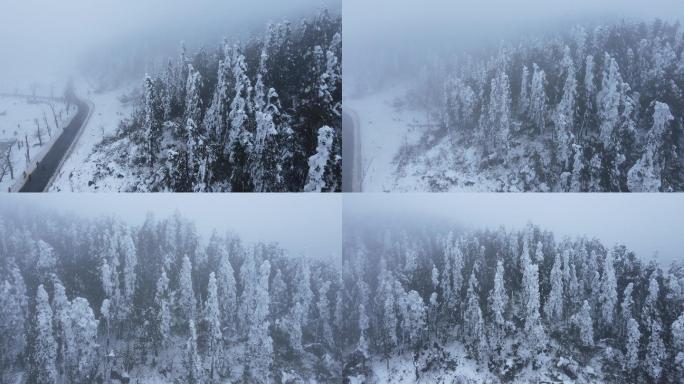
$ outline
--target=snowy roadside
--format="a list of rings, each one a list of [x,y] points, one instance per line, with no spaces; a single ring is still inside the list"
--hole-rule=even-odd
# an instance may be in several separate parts
[[[380,92],[362,96],[344,99],[345,107],[355,111],[357,118],[362,163],[360,167],[362,173],[361,177],[362,191],[367,192],[380,192],[395,191],[397,184],[395,157],[403,145],[415,143],[423,134],[423,126],[429,120],[424,112],[397,107],[395,103],[398,99],[403,98],[409,88],[407,84],[401,83],[388,88]]]
[[[118,98],[122,95],[128,93],[133,89],[135,85],[128,85],[103,93],[94,93],[91,87],[84,85],[77,89],[86,90],[88,99],[91,103],[91,115],[77,142],[51,183],[49,188],[49,192],[85,192],[104,191],[100,187],[95,185],[93,181],[97,170],[96,161],[99,155],[95,150],[97,145],[107,137],[115,134],[120,122],[130,114],[131,107],[122,103]],[[116,191],[121,190],[115,185],[108,185],[107,190]]]
[[[78,109],[72,107],[67,111],[64,103],[55,99],[39,98],[37,102],[29,103],[29,98],[23,97],[3,96],[0,100],[0,148],[3,158],[1,162],[5,164],[6,151],[11,144],[10,160],[15,178],[8,171],[0,181],[0,190],[4,192],[18,191],[24,183],[24,175],[30,174],[49,151],[54,143],[75,116]],[[56,109],[54,115],[50,104]],[[27,161],[27,141],[28,143],[28,155],[29,161]],[[36,125],[40,126],[40,136],[38,130]]]

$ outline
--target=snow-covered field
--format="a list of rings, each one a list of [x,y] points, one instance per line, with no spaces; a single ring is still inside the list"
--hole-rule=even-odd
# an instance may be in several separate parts
[[[405,185],[412,184],[403,180],[397,180],[395,158],[401,147],[407,144],[412,144],[422,136],[424,124],[429,124],[429,118],[422,112],[400,108],[396,101],[402,98],[406,93],[408,86],[402,83],[389,87],[383,91],[358,97],[350,96],[344,100],[345,109],[356,115],[360,138],[361,145],[362,191],[367,192],[383,192],[401,189],[398,184]]]
[[[27,167],[43,154],[47,151],[52,141],[61,134],[63,127],[66,126],[76,112],[74,105],[67,111],[67,105],[63,103],[43,101],[31,102],[25,97],[13,97],[5,96],[0,98],[0,154],[3,158],[0,162],[1,169],[6,162],[7,152],[11,145],[10,155],[14,175],[12,179],[9,169],[5,169],[6,174],[0,169],[0,190],[5,192],[22,178]],[[28,151],[29,161],[27,164],[27,150],[26,143],[28,139]],[[54,116],[49,103],[52,103],[55,112]],[[38,133],[38,124],[40,128],[40,139]]]
[[[121,96],[130,94],[136,85],[128,85],[103,93],[95,93],[89,85],[79,84],[76,89],[80,97],[86,99],[92,103],[91,117],[77,142],[75,148],[64,163],[49,189],[52,192],[60,191],[71,192],[91,192],[118,191],[122,189],[124,180],[129,182],[128,177],[116,177],[108,178],[106,182],[94,183],[95,175],[98,171],[97,162],[105,155],[95,150],[97,145],[105,138],[115,134],[121,120],[129,116],[132,109],[131,104],[121,102]]]

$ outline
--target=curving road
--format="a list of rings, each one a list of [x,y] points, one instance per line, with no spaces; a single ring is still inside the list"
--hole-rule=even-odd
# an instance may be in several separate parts
[[[19,192],[42,192],[46,190],[51,179],[58,169],[86,120],[89,114],[89,108],[88,104],[78,99],[75,95],[71,94],[69,97],[71,102],[77,106],[78,110],[76,115],[53,144],[51,148],[39,163],[36,169],[30,174]]]
[[[355,121],[351,114],[345,111],[343,114],[342,126],[343,125],[343,185],[342,192],[361,192],[361,184],[360,179],[361,175],[360,168],[360,146],[357,128]]]

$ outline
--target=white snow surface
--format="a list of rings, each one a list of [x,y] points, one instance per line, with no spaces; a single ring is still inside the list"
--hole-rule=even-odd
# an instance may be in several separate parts
[[[460,342],[452,342],[437,350],[422,350],[416,355],[411,352],[391,356],[388,362],[382,357],[375,357],[368,363],[371,371],[369,378],[361,374],[349,378],[350,382],[365,383],[430,384],[434,383],[441,384],[462,383],[466,384],[507,382],[519,384],[528,383],[571,383],[584,384],[606,381],[604,377],[602,356],[611,353],[608,347],[602,352],[590,353],[585,364],[579,363],[572,358],[561,353],[555,355],[550,352],[542,352],[536,358],[538,365],[534,368],[531,363],[519,370],[514,376],[502,379],[472,358]],[[517,363],[512,353],[503,364],[512,369]],[[511,345],[509,339],[505,348],[510,351]],[[574,372],[574,378],[567,376],[568,372]]]
[[[355,123],[359,125],[358,129],[361,146],[362,190],[366,192],[384,192],[405,189],[407,183],[397,181],[394,158],[402,146],[408,143],[413,143],[421,137],[423,130],[420,126],[428,123],[429,119],[424,112],[412,111],[405,108],[398,109],[395,105],[396,101],[404,96],[409,88],[408,84],[398,83],[379,92],[360,96],[355,95],[344,99],[344,105],[346,110],[357,116]]]
[[[23,172],[27,169],[25,139],[28,134],[29,150],[31,163],[44,154],[62,131],[63,127],[69,123],[77,110],[73,105],[67,113],[66,104],[59,102],[54,102],[60,130],[55,129],[54,117],[51,109],[47,102],[41,101],[30,103],[28,97],[0,96],[0,152],[4,155],[6,146],[12,143],[11,157],[14,170],[14,180],[9,173],[0,181],[0,191],[7,192],[10,187],[14,186],[22,177]],[[42,135],[42,147],[39,143],[34,119],[37,119],[41,127]],[[44,115],[51,130],[51,138],[45,128]],[[21,141],[22,148],[18,148]]]
[[[122,104],[119,97],[131,93],[137,84],[128,84],[104,93],[95,93],[92,87],[84,82],[80,82],[77,86],[77,92],[80,97],[91,102],[91,116],[73,150],[69,155],[49,188],[49,192],[114,192],[124,190],[127,179],[121,172],[113,172],[116,176],[93,183],[98,170],[97,163],[105,156],[97,147],[105,138],[115,134],[121,121],[130,116],[133,107],[133,103]],[[112,162],[112,166],[117,166]]]
[[[539,191],[548,191],[546,184],[537,181],[531,154],[538,153],[542,159],[549,158],[548,151],[542,143],[546,138],[539,141],[520,140],[511,142],[510,161],[506,164],[501,164],[501,159],[484,157],[477,147],[464,142],[463,135],[455,134],[453,143],[448,134],[439,133],[439,123],[433,115],[419,108],[410,106],[406,96],[412,88],[411,82],[403,82],[386,88],[378,92],[360,95],[350,92],[344,101],[346,110],[354,117],[358,126],[361,145],[362,188],[364,192],[498,192],[503,191],[516,192],[523,191],[527,183],[538,184]]]

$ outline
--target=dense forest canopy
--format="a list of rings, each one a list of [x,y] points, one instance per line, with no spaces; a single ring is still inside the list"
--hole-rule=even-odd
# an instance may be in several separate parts
[[[102,145],[111,150],[115,161],[133,170],[136,180],[127,189],[142,191],[213,192],[276,192],[299,191],[332,192],[341,190],[341,140],[342,52],[341,17],[324,12],[312,19],[293,24],[288,21],[268,25],[262,38],[253,38],[245,43],[225,41],[215,49],[200,48],[195,54],[189,54],[182,43],[178,58],[170,59],[160,72],[146,77],[142,85],[142,95],[137,110],[131,118],[123,122],[116,137],[104,141]],[[108,165],[103,163],[101,172],[106,173]]]
[[[502,44],[498,49],[458,55],[444,54],[431,56],[420,72],[418,84],[403,101],[410,108],[424,109],[433,113],[438,123],[418,143],[404,147],[397,157],[399,172],[412,165],[427,178],[431,190],[444,190],[460,182],[451,175],[450,170],[475,173],[497,181],[492,189],[517,191],[681,191],[684,187],[684,170],[682,163],[684,104],[684,33],[679,25],[656,20],[650,23],[621,22],[593,27],[576,26],[564,32],[528,38],[514,44]]]
[[[455,345],[463,345],[466,359],[474,362],[479,380],[491,382],[528,382],[547,381],[676,383],[684,379],[684,264],[675,263],[668,267],[645,261],[623,246],[607,247],[598,240],[585,237],[556,239],[552,233],[530,224],[522,230],[474,230],[442,225],[408,224],[404,221],[393,220],[382,225],[356,223],[344,233],[343,306],[348,319],[343,330],[343,342],[346,351],[344,376],[365,380],[427,380],[451,382],[468,381],[466,374],[458,368],[467,364],[450,354]],[[399,358],[405,363],[391,366],[389,362]]]
[[[150,215],[140,227],[108,217],[87,220],[43,211],[4,209],[0,218],[0,348],[0,382],[54,383],[57,379],[72,383],[90,383],[124,377],[155,382],[204,383],[232,381],[263,382],[312,379],[322,381],[338,379],[342,368],[337,333],[343,321],[339,307],[340,274],[331,263],[288,255],[275,244],[244,244],[237,235],[213,233],[207,240],[199,236],[193,223],[178,214],[161,220]]]

